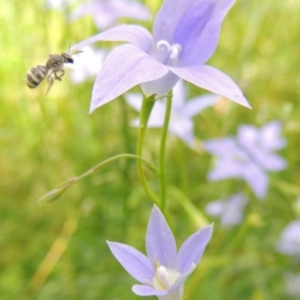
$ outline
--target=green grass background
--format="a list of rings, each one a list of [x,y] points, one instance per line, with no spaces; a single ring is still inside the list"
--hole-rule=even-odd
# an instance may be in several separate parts
[[[67,23],[66,16],[71,7],[64,12],[46,9],[43,1],[0,0],[0,232],[0,300],[28,299],[103,300],[140,299],[130,291],[135,282],[114,259],[106,244],[106,240],[124,242],[144,251],[144,236],[152,205],[139,185],[134,161],[119,161],[107,166],[74,186],[58,200],[42,207],[35,204],[38,198],[69,178],[82,173],[102,160],[123,152],[134,152],[137,130],[128,126],[130,120],[137,115],[119,98],[88,115],[93,80],[73,86],[67,73],[62,82],[57,82],[46,97],[46,83],[34,90],[28,89],[24,79],[28,69],[46,60],[48,54],[66,51],[70,42],[76,43],[97,32],[90,18],[83,18],[71,23]],[[283,133],[289,143],[281,153],[288,160],[288,170],[270,175],[270,189],[265,202],[258,201],[244,183],[233,180],[208,183],[205,177],[211,166],[211,155],[193,151],[180,141],[170,137],[167,146],[167,176],[169,187],[177,187],[199,211],[209,202],[243,189],[251,199],[246,211],[245,222],[232,229],[222,229],[216,220],[214,233],[200,265],[186,283],[187,299],[224,300],[275,300],[290,299],[284,293],[283,273],[300,271],[300,262],[275,252],[274,247],[284,226],[288,223],[300,217],[295,208],[295,200],[300,194],[300,27],[299,20],[300,2],[296,0],[238,0],[224,21],[219,45],[209,64],[219,68],[236,80],[253,106],[252,111],[227,101],[223,106],[207,110],[195,118],[195,135],[202,140],[236,133],[239,124],[247,123],[259,126],[272,119],[280,119],[283,124]],[[171,224],[179,245],[197,229],[189,216],[181,208],[182,197],[176,191],[167,197]],[[160,130],[149,130],[146,137],[145,156],[157,163]],[[158,191],[158,180],[149,173],[149,181],[154,190]],[[204,92],[189,85],[190,97]],[[154,12],[160,4],[157,0],[147,2]]]

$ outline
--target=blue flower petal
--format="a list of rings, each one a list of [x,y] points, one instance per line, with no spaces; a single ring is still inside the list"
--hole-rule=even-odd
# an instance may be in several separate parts
[[[147,231],[146,240],[146,244],[147,254],[152,263],[158,262],[161,265],[168,268],[173,268],[176,261],[176,257],[177,249],[174,237],[163,215],[158,208],[154,205],[149,221]]]
[[[141,26],[135,25],[121,25],[112,28],[100,33],[93,36],[83,41],[72,46],[72,49],[79,49],[87,45],[100,41],[115,41],[126,42],[131,43],[137,46],[145,52],[149,53],[152,48],[152,37],[148,30]]]
[[[134,285],[132,289],[132,290],[136,295],[143,296],[163,296],[169,293],[168,292],[168,291],[163,290],[159,291],[155,290],[153,287],[144,285]]]
[[[193,265],[197,265],[198,264],[207,245],[211,237],[213,229],[213,224],[198,231],[192,235],[184,242],[179,251],[177,258],[176,267],[181,273],[185,273],[189,271]]]
[[[127,44],[118,47],[111,52],[104,62],[101,70],[96,79],[93,90],[90,112],[91,112],[98,107],[116,98],[131,88],[143,82],[154,80],[163,77],[168,72],[168,68],[154,59],[149,55],[148,55],[135,45]]]
[[[173,42],[182,45],[182,51],[177,66],[184,67],[202,65],[211,57],[215,50],[219,39],[220,31],[223,20],[229,10],[233,4],[235,0],[195,0],[182,17],[177,25],[174,33]]]
[[[153,32],[154,44],[161,40],[165,40],[169,42],[173,42],[174,31],[183,14],[187,11],[192,4],[194,0],[177,0],[174,6],[174,0],[164,0],[161,8],[156,15],[154,22],[153,28]]]
[[[111,242],[107,241],[109,247],[111,251],[115,257],[128,273],[133,277],[140,282],[145,284],[147,281],[151,281],[154,275],[154,270],[152,265],[148,258],[143,254],[134,248],[130,246],[121,243]]]
[[[233,81],[232,79],[220,71],[210,66],[203,65],[191,68],[181,68],[169,67],[171,71],[175,73],[179,77],[198,86],[211,92],[227,98],[241,105],[251,108],[248,102],[238,87]]]

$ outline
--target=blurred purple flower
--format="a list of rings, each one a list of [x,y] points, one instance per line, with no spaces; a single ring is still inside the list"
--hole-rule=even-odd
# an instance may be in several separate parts
[[[115,257],[130,275],[143,285],[134,285],[132,289],[135,294],[142,296],[156,296],[161,300],[179,300],[183,299],[183,284],[186,279],[193,271],[200,260],[207,244],[211,237],[213,227],[210,225],[198,231],[189,237],[183,244],[178,253],[174,237],[163,215],[158,208],[154,205],[148,224],[146,239],[146,244],[147,256],[146,256],[134,248],[125,244],[107,241],[110,249]]]
[[[177,0],[175,6],[173,0],[165,0],[155,18],[153,28],[153,37],[144,27],[133,25],[124,25],[115,27],[94,36],[74,46],[75,49],[99,41],[122,41],[130,43],[116,48],[108,55],[98,76],[95,83],[92,96],[91,111],[119,96],[133,87],[139,84],[144,94],[148,97],[155,95],[160,97],[172,89],[177,82],[181,78],[214,93],[230,99],[242,105],[250,107],[247,101],[238,87],[227,75],[212,67],[204,65],[215,51],[218,41],[222,22],[235,0]]]
[[[221,227],[230,227],[234,225],[238,224],[242,221],[243,217],[243,212],[249,200],[241,193],[237,193],[229,197],[230,198],[211,202],[207,205],[205,209],[207,213],[212,216],[219,216],[221,221]]]
[[[285,287],[287,295],[292,296],[290,297],[295,297],[295,299],[300,299],[300,273],[298,274],[288,273],[287,275],[286,273],[284,277],[285,281]]]
[[[140,3],[135,1],[123,0],[96,0],[83,4],[71,13],[70,20],[73,21],[83,16],[91,14],[98,29],[104,29],[109,27],[115,24],[119,18],[126,18],[140,20],[147,20],[150,18],[150,14],[146,7]]]
[[[194,136],[194,124],[192,118],[206,108],[211,106],[217,102],[220,98],[220,96],[212,94],[208,94],[193,98],[185,102],[186,96],[186,90],[183,83],[180,79],[172,91],[173,97],[172,107],[169,126],[169,131],[173,134],[181,139],[190,146],[193,146]],[[157,100],[151,113],[148,123],[148,127],[162,127],[164,122],[164,117],[166,108],[166,104],[164,100]],[[140,112],[142,100],[142,95],[140,94],[128,93],[130,94],[126,94],[126,101],[136,110]],[[135,119],[132,123],[133,126],[139,126],[139,119]]]
[[[290,223],[286,226],[281,234],[279,241],[276,248],[278,252],[288,255],[294,256],[300,256],[300,220],[297,220]]]
[[[273,121],[264,125],[261,129],[248,125],[240,125],[237,136],[210,140],[205,142],[204,145],[207,151],[218,156],[218,160],[214,169],[208,175],[209,180],[214,181],[227,178],[240,178],[245,180],[259,199],[263,199],[267,193],[269,184],[268,179],[268,171],[277,171],[285,169],[287,165],[286,161],[278,155],[272,152],[283,148],[286,144],[285,138],[280,137],[281,125],[279,121]]]
[[[94,78],[97,74],[101,68],[103,60],[104,60],[106,53],[104,50],[96,50],[88,46],[81,49],[84,52],[79,54],[75,57],[76,63],[74,64],[66,64],[65,67],[71,69],[71,80],[75,83],[80,83],[90,78]]]

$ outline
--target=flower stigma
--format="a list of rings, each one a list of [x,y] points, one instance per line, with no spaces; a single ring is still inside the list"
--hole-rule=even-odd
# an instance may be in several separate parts
[[[182,48],[180,44],[175,44],[171,46],[171,51],[170,58],[172,59],[176,59],[179,55],[182,50]]]
[[[177,59],[182,50],[182,46],[179,44],[175,44],[171,45],[168,41],[164,40],[161,40],[157,42],[156,46],[157,50],[165,52],[166,55],[167,53],[167,56],[165,56],[164,63],[168,63],[170,61],[168,60],[173,60]]]
[[[171,48],[171,46],[169,42],[165,40],[161,40],[157,42],[156,48],[161,51],[165,51],[169,52]]]

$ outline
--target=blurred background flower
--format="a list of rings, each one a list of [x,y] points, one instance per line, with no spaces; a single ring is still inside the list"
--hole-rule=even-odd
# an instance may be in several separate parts
[[[97,28],[101,30],[109,27],[116,24],[119,20],[123,18],[135,20],[149,20],[150,14],[146,6],[139,2],[134,0],[95,0],[83,4],[78,7],[71,12],[70,17],[70,21],[73,21],[84,16],[91,15]]]
[[[101,49],[95,50],[92,46],[87,46],[81,49],[82,53],[78,53],[74,59],[75,63],[73,64],[66,64],[64,68],[72,70],[70,75],[72,82],[78,84],[84,82],[84,81],[92,78],[94,79],[101,69],[102,63],[104,59],[107,54],[105,50]]]
[[[294,256],[300,256],[300,220],[297,220],[290,223],[284,228],[282,232],[278,243],[276,247],[278,252],[282,253],[283,254]]]
[[[215,104],[222,97],[212,94],[206,94],[186,100],[186,88],[183,81],[179,80],[172,91],[173,96],[172,107],[169,126],[169,130],[173,135],[178,137],[191,147],[193,146],[194,138],[194,124],[192,118],[205,109]],[[151,113],[148,123],[148,128],[159,128],[163,126],[166,107],[165,98],[160,100],[157,100]],[[139,112],[141,108],[142,98],[142,94],[127,93],[125,96],[128,103],[134,109]],[[139,120],[138,118],[132,121],[132,126],[139,126]]]
[[[284,170],[287,165],[286,160],[277,154],[273,152],[282,148],[286,145],[286,141],[280,136],[281,126],[280,121],[273,121],[266,124],[259,129],[254,126],[248,125],[239,125],[237,137],[230,137],[208,140],[204,142],[204,146],[207,151],[217,156],[217,161],[212,171],[209,172],[208,179],[214,181],[229,178],[243,179],[247,182],[253,191],[257,198],[262,199],[266,197],[269,186],[268,172]]]
[[[220,218],[221,226],[224,227],[230,227],[238,224],[242,222],[244,215],[244,210],[248,202],[248,198],[242,193],[236,193],[228,198],[210,202],[205,208],[206,213],[212,216],[217,216]]]

